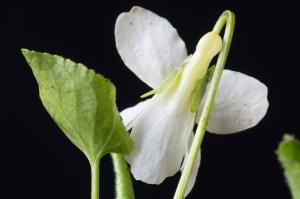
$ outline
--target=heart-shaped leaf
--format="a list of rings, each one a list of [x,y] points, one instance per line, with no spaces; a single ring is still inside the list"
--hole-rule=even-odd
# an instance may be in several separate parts
[[[22,49],[23,54],[31,68],[38,83],[39,87],[40,97],[44,106],[57,124],[65,134],[79,149],[83,151],[90,160],[95,160],[102,157],[105,154],[113,152],[116,153],[129,154],[133,149],[133,142],[126,130],[123,124],[116,106],[115,101],[116,90],[113,84],[107,79],[87,68],[81,64],[77,64],[68,59],[46,53],[41,53]]]

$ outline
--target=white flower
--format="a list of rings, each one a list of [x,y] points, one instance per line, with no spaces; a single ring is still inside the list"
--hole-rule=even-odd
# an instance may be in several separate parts
[[[194,135],[192,131],[195,119],[195,113],[190,112],[190,108],[195,81],[203,77],[212,58],[221,49],[222,43],[221,39],[216,33],[208,33],[200,40],[195,53],[183,71],[178,81],[172,84],[163,92],[155,95],[152,99],[141,102],[137,105],[120,112],[127,130],[132,128],[131,136],[135,144],[134,152],[124,158],[131,166],[131,171],[135,179],[152,184],[160,184],[166,177],[174,175],[180,169],[183,157],[187,157],[189,148]],[[122,13],[117,20],[115,30],[117,49],[127,67],[149,86],[156,89],[172,71],[178,68],[187,56],[185,45],[176,31],[166,19],[160,17],[152,12],[139,7],[133,7],[129,13]],[[234,71],[224,70],[207,127],[208,132],[220,134],[225,134],[238,132],[254,126],[265,116],[268,107],[267,94],[267,87],[256,79]],[[194,184],[200,162],[200,152],[197,158],[185,195],[190,191]],[[206,95],[199,108],[198,115],[201,115]]]

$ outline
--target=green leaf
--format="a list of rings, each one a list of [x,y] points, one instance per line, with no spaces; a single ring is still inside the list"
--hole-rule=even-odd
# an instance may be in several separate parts
[[[153,94],[159,94],[166,90],[167,88],[175,82],[182,72],[192,56],[193,55],[189,55],[182,63],[178,68],[171,72],[171,74],[166,77],[162,83],[159,88],[152,90],[142,95],[141,98],[143,98],[149,96]]]
[[[294,199],[300,199],[300,145],[299,141],[295,140],[293,136],[285,134],[283,140],[279,145],[277,152],[278,157],[285,171],[285,175],[287,179],[293,198]]]
[[[115,98],[116,90],[113,84],[109,80],[96,73],[92,70],[88,70],[84,65],[75,63],[68,59],[46,53],[41,53],[22,49],[23,54],[31,68],[38,83],[39,87],[40,97],[44,106],[57,124],[69,139],[91,160],[99,159],[104,155],[112,152],[116,153],[129,154],[133,149],[133,142],[127,132],[122,122],[115,103]]]

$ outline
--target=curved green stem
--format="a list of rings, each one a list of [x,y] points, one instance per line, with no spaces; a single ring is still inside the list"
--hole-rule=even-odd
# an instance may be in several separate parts
[[[197,131],[196,129],[195,137],[192,144],[186,165],[185,166],[175,193],[174,199],[180,199],[184,198],[184,193],[191,173],[193,168],[194,163],[201,145],[205,132],[207,124],[213,104],[217,89],[222,73],[229,51],[232,39],[235,21],[235,17],[233,13],[227,10],[228,11],[223,12],[216,24],[213,31],[219,34],[223,27],[226,22],[226,27],[224,36],[223,41],[223,46],[218,57],[216,67],[211,81],[211,85],[205,103],[201,117],[199,121]]]
[[[134,193],[131,178],[129,169],[127,164],[125,160],[124,161],[124,157],[122,154],[112,153],[111,152],[111,156],[113,161],[114,169],[116,177],[115,183],[116,187],[116,199],[134,199]]]
[[[91,172],[92,177],[91,186],[91,199],[99,199],[99,192],[100,186],[99,182],[100,178],[99,177],[100,169],[99,164],[100,166],[100,158],[95,160],[90,160]]]

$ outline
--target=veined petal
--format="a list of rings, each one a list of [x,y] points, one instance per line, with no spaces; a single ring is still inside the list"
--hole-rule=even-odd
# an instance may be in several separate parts
[[[267,98],[268,89],[264,84],[254,78],[238,72],[228,70],[224,70],[221,78],[208,124],[207,127],[207,131],[218,134],[226,134],[238,132],[252,127],[256,125],[265,115],[267,111],[269,104]],[[198,121],[201,114],[206,97],[205,97],[202,102],[200,107],[198,116],[197,121]]]
[[[123,13],[118,17],[115,28],[115,36],[117,49],[127,67],[139,77],[143,81],[151,87],[154,88],[158,88],[163,81],[172,71],[178,67],[187,56],[186,48],[184,43],[179,36],[177,32],[167,20],[148,10],[136,6],[131,9],[130,13]]]
[[[121,112],[120,113],[120,114],[122,118],[123,123],[126,127],[126,129],[127,131],[132,128],[134,124],[134,120],[141,112],[145,106],[149,103],[151,99],[146,99],[148,100],[143,101],[132,107],[126,109]]]
[[[189,137],[193,127],[191,122],[194,118],[194,114],[189,111],[189,103],[179,105],[177,100],[171,97],[173,96],[166,91],[158,95],[155,95],[149,105],[147,105],[138,117],[131,132],[131,136],[134,141],[135,145],[134,151],[129,155],[124,157],[131,166],[131,171],[135,179],[151,184],[160,184],[166,177],[174,175],[178,171],[179,171],[182,160],[185,153],[185,136]]]
[[[195,183],[198,172],[198,171],[200,164],[201,154],[201,150],[199,149],[194,165],[193,169],[191,174],[185,191],[184,196],[185,197],[189,194],[193,187]],[[188,157],[189,151],[191,147],[194,138],[194,134],[193,131],[190,135],[190,137],[187,144],[186,152],[183,163],[181,168],[181,172],[183,172],[183,170],[186,164]]]

